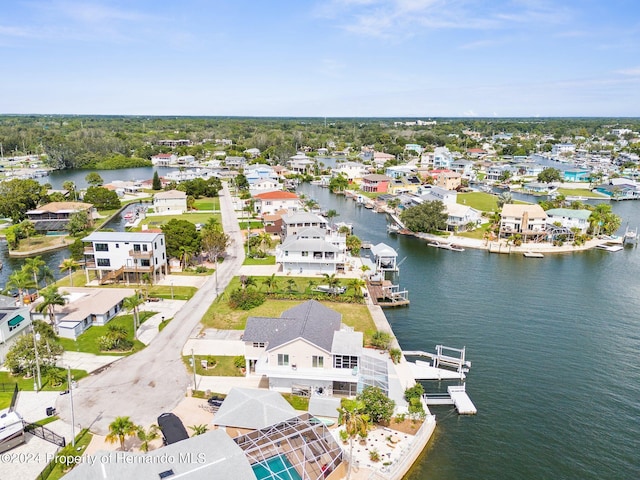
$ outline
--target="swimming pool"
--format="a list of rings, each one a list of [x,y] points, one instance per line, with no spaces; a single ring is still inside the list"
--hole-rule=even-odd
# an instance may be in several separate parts
[[[258,480],[301,480],[300,476],[289,461],[284,455],[277,455],[262,462],[253,465],[252,468]]]

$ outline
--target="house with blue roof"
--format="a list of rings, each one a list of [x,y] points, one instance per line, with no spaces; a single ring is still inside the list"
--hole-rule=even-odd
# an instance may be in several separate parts
[[[591,171],[588,169],[569,169],[564,171],[563,176],[564,182],[589,182],[591,175]]]

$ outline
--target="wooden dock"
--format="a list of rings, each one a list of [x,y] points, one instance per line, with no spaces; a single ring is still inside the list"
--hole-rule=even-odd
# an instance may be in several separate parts
[[[400,290],[398,285],[393,285],[391,281],[387,280],[380,281],[367,281],[367,288],[373,303],[383,308],[405,306],[409,305],[410,301],[408,298],[408,291],[404,290]]]

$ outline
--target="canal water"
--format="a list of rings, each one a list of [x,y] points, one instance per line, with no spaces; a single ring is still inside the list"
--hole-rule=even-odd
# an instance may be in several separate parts
[[[403,349],[432,351],[437,343],[455,347],[466,346],[472,365],[466,388],[479,411],[478,416],[461,417],[448,407],[433,408],[439,423],[430,445],[407,478],[411,480],[532,479],[640,479],[638,423],[640,416],[640,318],[640,281],[640,248],[611,253],[600,251],[546,256],[542,259],[526,259],[520,256],[495,255],[469,249],[459,253],[426,247],[424,240],[386,234],[387,216],[356,206],[354,201],[330,194],[327,189],[305,184],[298,189],[315,200],[325,209],[334,209],[341,215],[335,220],[353,223],[356,236],[373,243],[384,242],[397,250],[401,261],[399,283],[410,292],[411,306],[385,312]],[[640,203],[628,201],[613,204],[614,211],[633,227],[640,226]],[[106,182],[118,179],[151,179],[154,168],[98,172]],[[40,180],[58,188],[69,179],[84,188],[87,171],[58,172]],[[0,243],[0,254],[6,267],[0,272],[0,284],[4,284],[9,273],[23,262],[6,257],[6,243]],[[59,263],[69,254],[65,250],[42,255],[57,276]],[[428,389],[440,389],[442,385],[427,384]]]
[[[469,249],[460,253],[426,247],[424,240],[386,234],[387,216],[356,206],[354,201],[330,194],[327,189],[305,184],[298,189],[327,209],[334,209],[341,214],[334,220],[354,223],[354,234],[373,243],[384,242],[398,251],[401,263],[399,284],[409,290],[411,304],[408,308],[384,310],[403,349],[432,351],[437,343],[453,347],[466,346],[472,365],[466,388],[480,413],[470,417],[459,416],[449,407],[433,408],[439,424],[429,447],[407,477],[412,480],[489,479],[640,479],[638,420],[640,416],[640,321],[637,314],[640,310],[640,248],[611,253],[600,251],[558,255],[537,259],[493,254]],[[614,210],[633,226],[640,224],[639,204],[632,202],[614,203]],[[427,389],[439,390],[443,385],[426,383]]]

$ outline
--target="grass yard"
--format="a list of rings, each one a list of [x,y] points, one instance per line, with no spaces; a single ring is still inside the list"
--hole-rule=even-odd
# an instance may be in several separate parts
[[[241,370],[235,366],[234,361],[236,357],[232,356],[195,355],[196,369],[196,374],[204,376],[225,376],[240,377],[244,376]],[[192,356],[188,355],[182,357],[189,373],[193,374],[193,369],[191,365]],[[203,360],[208,362],[209,366],[215,363],[215,366],[210,366],[205,369],[202,365]]]
[[[478,210],[490,212],[496,211],[498,210],[497,197],[498,196],[483,192],[471,192],[469,193],[459,193],[457,196],[457,203],[464,205],[469,206]]]
[[[221,224],[221,214],[203,213],[198,212],[194,213],[187,212],[187,213],[180,215],[171,215],[149,216],[135,228],[131,231],[142,231],[142,224],[146,224],[151,228],[158,228],[172,219],[186,220],[194,224],[200,223],[205,224],[212,217],[216,219]]]
[[[488,231],[490,227],[490,223],[486,223],[472,231],[460,232],[456,233],[456,235],[462,237],[466,238],[479,239],[484,239],[484,234]]]
[[[294,409],[304,411],[308,411],[309,403],[309,397],[302,397],[298,396],[288,393],[280,393]]]
[[[1,392],[0,390],[0,410],[4,409],[9,408],[11,401],[13,393],[11,392]]]
[[[275,256],[267,256],[264,258],[252,258],[246,257],[244,262],[243,265],[275,265],[276,261],[275,260]]]
[[[210,211],[212,210],[216,211],[220,210],[220,202],[219,197],[214,197],[212,198],[208,197],[197,199],[194,202],[194,206],[196,210],[206,210]]]
[[[65,235],[56,236],[54,235],[42,235],[40,236],[36,236],[20,240],[18,248],[13,251],[19,252],[28,252],[40,249],[64,248],[71,244],[75,241],[75,238]]]
[[[66,272],[64,277],[60,278],[55,284],[59,287],[71,287],[69,286],[78,287],[85,287],[87,282],[86,281],[86,276],[84,271],[80,269],[72,273],[72,277],[73,285],[71,283],[68,272]]]
[[[259,221],[251,221],[247,222],[245,219],[245,221],[241,221],[239,222],[239,226],[240,230],[247,230],[248,226],[251,229],[260,229],[264,227],[264,226],[263,222]]]
[[[57,458],[66,457],[64,458],[80,457],[90,443],[93,435],[90,433],[88,429],[84,429],[76,436],[75,443],[75,448],[70,441],[65,447],[57,452]],[[56,462],[54,467],[46,478],[48,480],[58,480],[68,473],[69,467],[62,462]]]
[[[600,194],[594,192],[588,189],[578,189],[562,188],[558,188],[558,193],[567,196],[579,196],[591,198],[607,198]]]
[[[20,390],[29,391],[34,391],[34,381],[33,377],[25,378],[21,376],[13,376],[8,372],[0,372],[0,384],[4,384],[3,387],[4,391],[0,391],[0,403],[7,394],[10,403],[10,401],[13,390],[9,391],[13,384],[17,383]],[[41,377],[43,391],[62,391],[67,389],[67,383],[66,378],[63,384],[55,387],[50,386],[44,373]],[[83,370],[78,370],[72,369],[71,371],[72,379],[77,381],[87,376],[87,372]]]
[[[61,338],[60,342],[66,351],[76,351],[101,355],[130,355],[146,347],[142,342],[136,340],[131,350],[125,352],[111,351],[100,351],[98,344],[98,338],[106,334],[108,330],[108,325],[115,325],[124,327],[127,331],[127,339],[133,342],[133,315],[129,314],[116,317],[104,326],[93,326],[83,333],[75,340]],[[150,312],[144,311],[140,313],[140,320],[142,324],[147,319],[156,314],[156,312]]]
[[[286,300],[268,299],[262,305],[250,310],[234,310],[230,308],[226,300],[228,293],[240,286],[239,278],[235,277],[218,301],[212,303],[202,319],[203,328],[230,329],[241,330],[245,328],[248,316],[279,317],[282,312],[308,299],[304,298],[298,300]],[[344,324],[364,333],[366,343],[368,343],[376,329],[368,309],[366,305],[354,303],[344,303],[328,301],[322,301],[326,294],[319,293],[316,299],[328,307],[342,314]],[[293,280],[300,280],[301,289],[308,288],[309,280],[301,277]],[[261,284],[261,278],[256,278],[259,289],[266,292],[266,285]],[[286,285],[283,277],[278,277],[281,287]],[[322,283],[318,278],[312,278],[317,283]]]

